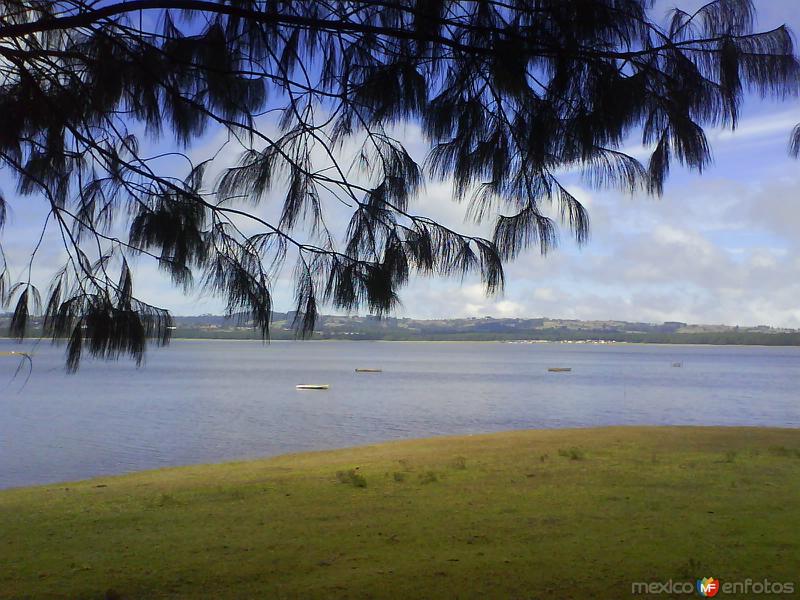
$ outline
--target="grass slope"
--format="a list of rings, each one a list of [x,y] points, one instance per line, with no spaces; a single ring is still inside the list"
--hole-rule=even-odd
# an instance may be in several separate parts
[[[229,464],[180,468],[0,493],[0,598],[595,598],[629,598],[632,581],[688,580],[710,575],[725,581],[745,580],[797,581],[800,564],[800,431],[741,428],[606,428],[587,430],[524,431],[482,436],[422,440]]]

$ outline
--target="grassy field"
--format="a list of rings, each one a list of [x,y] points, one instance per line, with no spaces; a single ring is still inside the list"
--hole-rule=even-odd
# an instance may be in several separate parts
[[[630,597],[632,581],[687,581],[706,576],[728,581],[800,582],[800,431],[740,428],[605,428],[601,429],[532,431],[404,442],[230,464],[182,468],[0,492],[0,598],[500,598],[609,599]]]

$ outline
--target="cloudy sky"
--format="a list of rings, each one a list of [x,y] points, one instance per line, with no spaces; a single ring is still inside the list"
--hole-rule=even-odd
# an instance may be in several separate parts
[[[638,320],[656,322],[671,320],[694,322],[800,327],[800,161],[789,158],[786,151],[790,131],[800,120],[800,99],[779,103],[751,99],[745,106],[738,131],[709,131],[715,162],[702,176],[674,167],[662,198],[590,189],[575,180],[571,190],[588,207],[592,226],[590,242],[579,249],[565,231],[558,249],[544,258],[532,249],[507,267],[507,287],[502,297],[487,298],[477,280],[416,278],[401,294],[402,306],[396,316],[426,317],[497,316]],[[155,270],[142,263],[138,272],[139,295],[180,315],[222,311],[220,301],[174,290]],[[13,262],[29,253],[41,223],[43,206],[28,198],[22,206],[11,198],[13,215],[3,234],[3,245]],[[429,183],[416,205],[416,210],[464,230],[475,230],[473,224],[463,224],[463,207],[451,201],[447,183]],[[785,22],[800,33],[796,0],[757,0],[760,28],[767,29]],[[276,310],[292,309],[290,272],[274,286]],[[56,240],[51,250],[44,251],[39,268],[46,269],[60,257]],[[405,138],[418,153],[424,153],[412,125],[405,129]],[[696,2],[676,0],[672,3],[690,9]],[[11,183],[0,176],[0,185],[7,191]],[[656,7],[662,14],[667,4]],[[203,147],[194,149],[201,156]]]
[[[715,162],[702,176],[675,167],[660,198],[589,189],[577,183],[571,190],[589,209],[592,225],[590,242],[579,249],[564,233],[558,250],[544,258],[530,251],[508,267],[508,285],[503,298],[486,298],[478,282],[418,280],[405,292],[403,314],[426,317],[488,315],[660,321],[675,320],[699,323],[760,324],[800,328],[800,161],[788,157],[786,150],[790,131],[800,120],[800,99],[777,104],[753,98],[745,105],[738,131],[709,131]],[[784,23],[800,34],[800,19],[796,0],[756,0],[760,28],[766,30]],[[663,1],[655,9],[658,14],[675,5],[691,10],[699,2]],[[433,190],[438,206],[447,206],[447,189]]]

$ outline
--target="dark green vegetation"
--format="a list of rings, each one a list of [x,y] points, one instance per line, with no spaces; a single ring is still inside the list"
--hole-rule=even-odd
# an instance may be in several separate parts
[[[588,321],[536,318],[481,318],[429,320],[321,315],[311,338],[325,340],[447,341],[597,341],[639,343],[792,346],[800,345],[800,330],[778,329],[765,326],[745,327],[718,325],[689,325],[677,322],[656,324],[616,321]],[[210,315],[175,318],[173,337],[191,339],[260,339],[249,320]],[[297,338],[291,327],[293,313],[273,313],[272,339],[284,340]],[[31,335],[41,335],[41,318],[31,318]],[[11,316],[0,316],[0,331],[6,328]]]
[[[800,331],[770,328],[765,326],[745,327],[718,325],[692,325],[676,322],[657,324],[608,320],[604,321],[588,321],[542,318],[472,318],[431,320],[322,315],[318,317],[313,339],[412,341],[502,341],[529,340],[566,341],[608,341],[638,343],[681,344],[733,344],[779,346],[800,345]],[[257,335],[248,323],[217,316],[175,317],[175,336],[182,338],[255,339]],[[291,328],[295,315],[291,313],[273,313],[273,339],[292,339],[296,337]]]
[[[0,598],[544,598],[629,598],[632,581],[687,581],[712,576],[728,582],[753,578],[797,583],[800,552],[800,431],[746,428],[607,428],[516,432],[483,436],[421,440],[223,465],[191,467],[0,492]]]
[[[485,318],[427,320],[323,315],[318,318],[312,338],[326,340],[445,341],[595,341],[641,343],[789,346],[800,345],[800,331],[765,327],[742,327],[718,325],[689,325],[682,323],[649,324],[618,321],[586,321],[553,319]],[[189,317],[175,317],[174,337],[189,339],[259,339],[259,335],[246,320],[209,315]],[[292,313],[273,313],[272,339],[296,339],[296,333],[291,329]],[[40,319],[32,318],[32,333],[41,333]],[[6,326],[11,316],[0,316],[0,332]]]
[[[613,320],[590,321],[544,318],[460,318],[423,320],[419,319],[323,315],[319,317],[314,333],[315,339],[426,341],[504,341],[527,340],[566,341],[609,341],[639,343],[713,344],[800,345],[800,331],[788,329],[777,329],[764,326],[744,327],[720,325],[694,325],[678,322],[667,322],[659,324]],[[175,317],[175,336],[189,338],[256,338],[246,321],[210,316]],[[272,334],[275,339],[291,339],[295,336],[290,326],[296,315],[291,313],[273,313],[273,326]]]

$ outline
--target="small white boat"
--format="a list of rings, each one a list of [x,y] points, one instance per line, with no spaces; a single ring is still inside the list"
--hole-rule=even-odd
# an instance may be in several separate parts
[[[326,390],[330,388],[330,384],[298,384],[295,389],[302,390]]]
[[[355,372],[360,373],[381,373],[383,369],[375,368],[357,368],[356,367]]]

